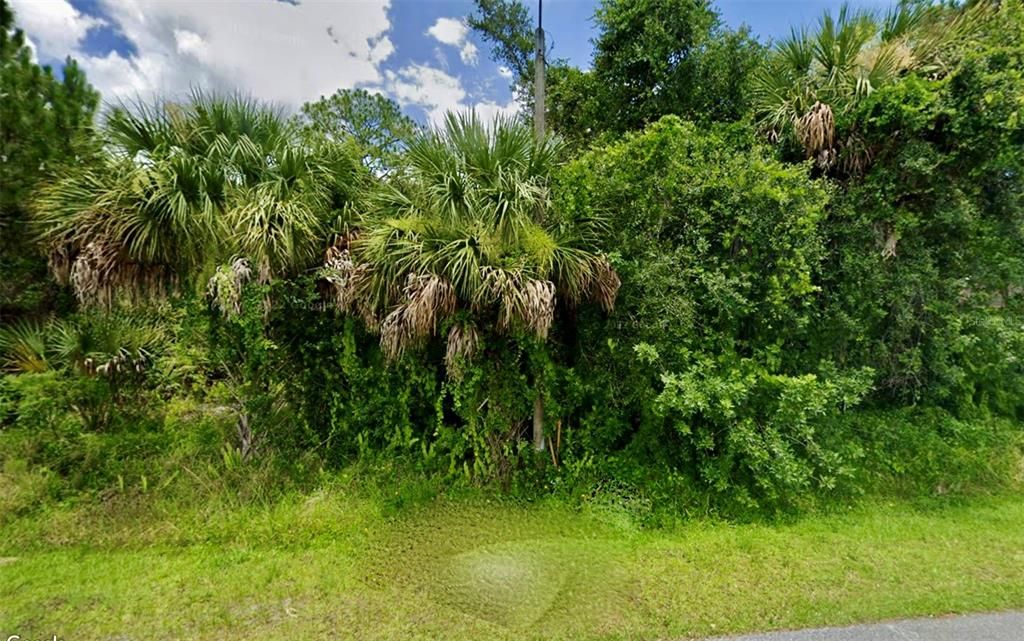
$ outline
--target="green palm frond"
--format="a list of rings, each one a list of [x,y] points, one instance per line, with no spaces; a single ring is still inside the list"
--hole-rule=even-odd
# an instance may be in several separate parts
[[[46,326],[42,323],[22,319],[8,326],[0,327],[0,364],[3,370],[18,373],[38,373],[50,369],[50,363],[48,357],[47,333]]]
[[[808,36],[806,28],[797,29],[793,28],[789,37],[783,39],[777,46],[777,59],[784,64],[784,69],[792,74],[799,76],[807,74],[815,60],[814,44]]]
[[[189,102],[124,105],[112,111],[104,130],[108,152],[93,166],[72,169],[43,187],[34,204],[36,228],[51,254],[55,275],[71,281],[83,303],[109,303],[117,291],[139,295],[142,288],[160,292],[198,274],[206,267],[242,254],[259,266],[262,278],[289,273],[314,265],[326,244],[334,222],[347,204],[350,180],[360,167],[344,145],[306,144],[295,124],[278,109],[240,95],[226,96],[196,92]]]
[[[537,141],[530,126],[513,119],[499,119],[487,124],[471,114],[449,114],[441,129],[428,132],[409,145],[406,163],[372,199],[358,222],[361,231],[351,244],[351,255],[332,258],[346,274],[332,281],[341,308],[354,312],[348,275],[361,269],[355,298],[375,311],[369,316],[384,319],[380,327],[382,348],[392,358],[433,334],[441,319],[458,315],[476,320],[471,324],[461,323],[449,333],[449,359],[452,363],[473,353],[483,326],[499,332],[525,332],[545,339],[553,321],[557,296],[574,304],[591,298],[612,303],[619,283],[600,269],[609,264],[593,250],[602,219],[569,220],[551,211],[549,177],[560,158],[561,142],[552,137]],[[441,296],[430,292],[449,292],[424,313],[420,296]],[[603,292],[596,289],[599,274],[605,274]]]
[[[847,83],[850,75],[855,69],[862,51],[874,38],[878,27],[876,15],[863,10],[851,10],[848,4],[843,4],[835,18],[827,11],[821,19],[813,45],[816,65],[826,86],[838,87]]]
[[[165,343],[166,337],[159,323],[150,322],[144,318],[119,311],[81,316],[69,322],[54,322],[47,328],[51,339],[50,350],[55,361],[89,375],[96,375],[109,377],[140,372],[149,365]]]
[[[882,42],[891,42],[909,37],[919,30],[925,21],[935,13],[935,7],[929,3],[919,2],[908,2],[904,1],[889,9],[886,13],[882,23],[880,35]]]
[[[760,127],[773,141],[787,136],[803,145],[807,158],[815,158],[822,167],[832,166],[838,149],[817,147],[822,139],[845,139],[845,135],[808,136],[804,123],[821,121],[814,111],[839,115],[848,113],[865,97],[908,72],[938,74],[948,68],[950,56],[967,45],[992,16],[991,3],[981,2],[955,7],[920,1],[906,0],[883,16],[843,5],[835,16],[827,12],[820,18],[818,29],[812,34],[796,31],[777,45],[768,63],[755,73],[753,93],[756,113]]]
[[[0,365],[4,370],[22,373],[40,372],[64,367],[74,369],[89,375],[112,375],[130,370],[139,371],[161,350],[166,340],[162,326],[143,318],[118,311],[74,317],[69,320],[53,320],[41,321],[21,320],[11,325],[0,328]]]

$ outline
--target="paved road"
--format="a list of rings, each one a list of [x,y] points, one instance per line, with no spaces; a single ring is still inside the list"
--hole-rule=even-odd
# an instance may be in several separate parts
[[[1024,612],[1016,613],[1001,613],[899,621],[877,624],[838,628],[769,633],[737,637],[729,637],[719,641],[1024,641]]]

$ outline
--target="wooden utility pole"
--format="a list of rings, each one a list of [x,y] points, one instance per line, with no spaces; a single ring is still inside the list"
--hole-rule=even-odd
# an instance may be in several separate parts
[[[545,131],[545,74],[546,70],[545,51],[545,41],[542,23],[542,0],[538,0],[538,26],[536,31],[535,70],[535,93],[534,118],[535,132],[538,140],[544,139]]]
[[[535,133],[538,143],[544,140],[545,132],[545,48],[544,33],[542,23],[542,0],[538,0],[538,26],[536,32],[534,106],[534,119]],[[544,425],[544,405],[543,392],[539,378],[535,377],[535,396],[533,416],[533,445],[537,451],[545,450]]]

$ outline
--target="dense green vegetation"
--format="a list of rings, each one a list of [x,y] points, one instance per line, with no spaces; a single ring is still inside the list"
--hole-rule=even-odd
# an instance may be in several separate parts
[[[557,61],[549,67],[551,135],[537,140],[527,117],[485,122],[453,113],[439,129],[422,129],[385,97],[346,89],[289,114],[246,97],[199,92],[175,101],[121,105],[96,116],[98,96],[71,60],[60,78],[35,64],[5,2],[0,6],[0,553],[0,625],[75,625],[94,638],[143,627],[157,636],[254,637],[272,626],[306,634],[375,619],[377,637],[435,637],[598,638],[676,636],[1024,605],[1020,554],[1024,389],[1024,11],[1021,0],[901,3],[886,16],[847,10],[770,47],[727,27],[704,0],[605,0],[598,11],[594,63],[587,72]],[[480,0],[470,23],[509,69],[528,104],[533,23],[517,0]],[[506,562],[533,583],[518,587],[472,573]],[[59,603],[42,598],[73,575],[75,585]],[[147,599],[130,587],[140,576],[160,588]],[[427,600],[444,606],[419,620]]]
[[[197,93],[184,100],[113,107],[92,127],[96,96],[72,63],[60,81],[31,63],[21,33],[4,28],[4,86],[27,99],[4,102],[4,169],[5,270],[49,296],[5,297],[0,402],[4,466],[23,466],[41,480],[34,494],[6,499],[14,512],[120,484],[169,483],[168,456],[191,438],[175,424],[174,411],[222,426],[191,453],[213,465],[272,466],[285,483],[314,484],[318,474],[351,466],[400,471],[440,487],[489,486],[523,496],[578,495],[609,484],[653,502],[661,518],[696,509],[739,516],[805,509],[868,493],[963,492],[1014,485],[1024,414],[1022,127],[1020,122],[1024,20],[1020,3],[901,4],[886,17],[847,9],[769,49],[724,28],[710,4],[695,0],[602,4],[592,72],[552,67],[554,134],[538,141],[527,122],[452,115],[441,129],[424,132],[384,97],[346,90],[306,105],[295,118],[248,98]],[[530,15],[516,2],[488,1],[470,21],[528,86]],[[583,83],[588,107],[562,81]]]
[[[46,262],[28,241],[28,211],[32,189],[43,176],[63,165],[74,165],[90,155],[95,146],[90,136],[99,98],[73,60],[68,58],[59,81],[49,67],[40,67],[34,63],[23,33],[14,29],[14,15],[4,1],[0,6],[0,156],[0,275],[0,318],[59,307],[64,303],[59,292],[46,277]]]
[[[599,8],[593,65],[586,72],[556,60],[548,66],[551,134],[538,140],[527,117],[489,122],[451,113],[441,128],[422,129],[384,96],[344,89],[289,114],[245,96],[206,93],[97,110],[98,96],[71,60],[59,78],[34,62],[6,2],[0,5],[0,631],[13,626],[26,638],[70,630],[87,639],[145,630],[153,638],[246,638],[345,631],[361,638],[656,638],[1023,606],[1024,454],[1024,7],[1020,0],[900,3],[887,16],[847,9],[770,47],[726,26],[706,0],[605,0]],[[480,0],[468,24],[490,44],[529,105],[534,24],[519,0]]]

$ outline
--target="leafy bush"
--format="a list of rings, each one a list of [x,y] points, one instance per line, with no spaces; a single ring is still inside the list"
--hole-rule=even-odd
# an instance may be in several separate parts
[[[879,372],[877,402],[890,404],[925,403],[968,415],[978,410],[1024,417],[1024,371],[1019,357],[1024,333],[1024,301],[1020,300],[1024,275],[1024,184],[1024,127],[1019,120],[1024,48],[1005,39],[1014,24],[1018,35],[1024,31],[1020,10],[1012,6],[1004,30],[993,30],[991,45],[970,52],[954,71],[940,80],[911,76],[875,92],[861,103],[855,122],[873,157],[865,175],[849,183],[837,198],[825,226],[831,249],[818,277],[822,287],[821,317],[813,325],[818,351],[846,367],[869,365]]]
[[[807,177],[807,167],[782,165],[756,146],[749,131],[735,127],[702,130],[669,116],[643,132],[604,149],[595,150],[573,163],[561,176],[561,196],[567,207],[599,212],[609,219],[608,247],[623,278],[618,310],[606,323],[594,318],[582,319],[579,332],[580,360],[576,369],[587,373],[581,384],[579,421],[588,447],[602,453],[631,445],[641,451],[655,450],[715,492],[746,502],[775,502],[813,486],[828,487],[845,469],[837,452],[824,452],[813,438],[814,424],[842,402],[852,405],[869,385],[862,375],[816,379],[818,364],[800,361],[798,351],[813,311],[815,288],[811,280],[823,253],[820,228],[828,193],[825,186]]]
[[[0,407],[6,415],[6,427],[0,434],[0,457],[6,461],[25,462],[33,471],[48,470],[61,476],[69,489],[98,490],[109,486],[125,476],[133,465],[139,465],[151,455],[162,450],[164,437],[158,433],[159,417],[138,396],[124,407],[117,407],[109,400],[109,390],[103,382],[94,378],[51,372],[6,376]]]
[[[368,333],[357,319],[339,316],[334,310],[317,307],[316,290],[305,282],[306,287],[296,287],[281,301],[282,321],[277,328],[287,363],[284,367],[295,384],[287,386],[286,394],[299,412],[299,446],[319,452],[325,460],[337,466],[361,454],[407,455],[421,452],[435,427],[436,401],[440,392],[438,378],[440,372],[413,359],[403,359],[388,368],[378,345],[379,337]]]
[[[655,413],[666,418],[682,439],[682,453],[699,480],[714,492],[733,494],[740,503],[754,506],[762,502],[771,505],[790,502],[795,498],[833,491],[853,474],[855,461],[851,455],[854,443],[834,443],[830,449],[817,433],[843,410],[856,405],[870,385],[871,370],[845,376],[821,377],[811,374],[792,376],[771,373],[751,359],[736,361],[704,357],[687,371],[662,374],[663,389],[655,401]]]

